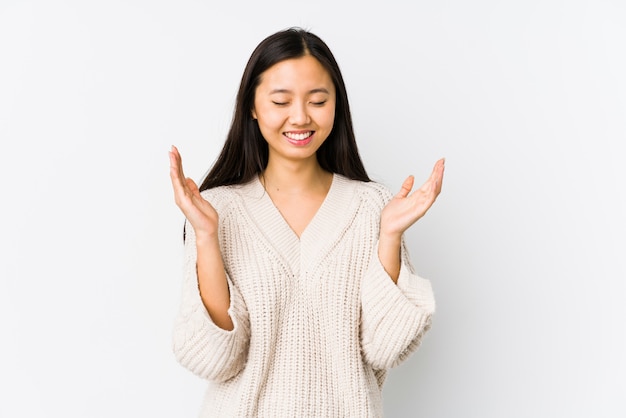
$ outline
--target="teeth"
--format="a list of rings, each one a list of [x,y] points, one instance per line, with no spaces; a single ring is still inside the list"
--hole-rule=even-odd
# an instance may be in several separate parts
[[[305,139],[311,136],[312,134],[311,130],[310,132],[296,134],[294,133],[285,133],[286,136],[291,139],[300,141]]]

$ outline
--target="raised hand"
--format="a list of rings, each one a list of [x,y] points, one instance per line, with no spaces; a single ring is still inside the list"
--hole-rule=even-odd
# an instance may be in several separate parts
[[[216,233],[218,224],[218,217],[217,213],[210,203],[201,197],[197,184],[190,178],[186,178],[182,168],[182,160],[178,149],[173,145],[169,154],[170,162],[170,175],[174,192],[175,201],[177,205],[191,224],[197,234],[213,235]]]
[[[169,153],[170,161],[170,173],[176,204],[180,208],[195,231],[197,256],[196,267],[198,287],[202,301],[209,314],[217,326],[227,330],[232,330],[234,325],[228,313],[230,302],[230,295],[217,235],[218,221],[218,215],[212,205],[201,196],[197,185],[193,180],[184,176],[180,153],[173,145]]]
[[[381,228],[380,232],[381,236],[394,237],[398,237],[425,214],[435,201],[441,191],[445,164],[445,160],[443,158],[437,161],[429,178],[421,187],[410,194],[414,184],[414,176],[409,176],[403,183],[401,189],[384,208],[381,214]]]

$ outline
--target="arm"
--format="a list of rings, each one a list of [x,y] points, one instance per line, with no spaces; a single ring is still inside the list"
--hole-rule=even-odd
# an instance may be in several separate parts
[[[233,377],[243,369],[246,360],[250,338],[250,329],[248,313],[243,299],[237,288],[226,275],[227,289],[230,295],[227,313],[233,324],[232,330],[226,330],[218,326],[211,317],[200,295],[197,271],[197,262],[196,237],[192,228],[188,228],[185,241],[183,283],[181,306],[174,325],[173,342],[173,351],[180,364],[202,378],[218,381],[224,381]]]
[[[202,198],[196,185],[191,178],[185,178],[182,167],[181,156],[176,148],[172,147],[170,154],[170,175],[174,192],[176,204],[181,210],[192,227],[196,236],[198,284],[203,303],[216,325],[227,330],[233,330],[233,324],[227,312],[230,302],[230,297],[217,234],[218,224],[218,214],[208,201]]]
[[[173,350],[178,360],[182,365],[203,378],[224,381],[236,375],[244,366],[248,348],[250,332],[248,316],[244,301],[237,289],[227,275],[223,263],[217,233],[217,214],[211,205],[199,195],[198,189],[190,178],[184,181],[178,152],[174,147],[170,153],[171,173],[176,202],[187,218],[184,260],[184,272],[181,308],[175,323],[173,339]]]
[[[388,369],[397,365],[403,361],[419,347],[423,336],[430,327],[435,307],[434,295],[429,281],[416,275],[409,261],[406,249],[402,243],[399,270],[396,284],[391,279],[378,256],[379,248],[374,248],[369,266],[364,276],[361,289],[362,310],[361,315],[361,343],[364,360],[375,369]]]
[[[390,200],[381,212],[379,239],[371,259],[370,265],[364,277],[361,290],[362,302],[361,342],[365,360],[375,368],[386,369],[394,366],[402,361],[419,346],[422,336],[430,327],[432,315],[435,307],[434,298],[430,282],[415,275],[403,242],[403,233],[427,212],[441,191],[444,167],[444,159],[437,161],[430,177],[421,188],[409,196],[415,179],[411,176],[403,183],[401,191]]]
[[[234,323],[228,313],[228,309],[230,305],[230,293],[217,236],[216,232],[215,234],[209,236],[196,234],[196,243],[197,259],[196,264],[197,272],[198,288],[203,304],[213,321],[217,326],[226,330],[234,330]]]

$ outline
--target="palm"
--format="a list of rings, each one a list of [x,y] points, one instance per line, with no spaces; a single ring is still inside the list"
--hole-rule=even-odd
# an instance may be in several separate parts
[[[399,193],[395,195],[387,205],[383,209],[381,216],[381,232],[390,235],[400,235],[418,220],[425,215],[434,202],[441,191],[442,185],[444,166],[444,160],[440,159],[435,165],[432,173],[428,180],[418,189],[410,194],[414,184],[414,179],[411,175],[405,180]]]
[[[196,232],[202,231],[212,235],[216,231],[218,218],[217,213],[210,203],[201,196],[197,185],[193,180],[184,176],[181,157],[176,147],[172,146],[170,153],[170,175],[174,192],[175,201],[177,205],[181,210]]]

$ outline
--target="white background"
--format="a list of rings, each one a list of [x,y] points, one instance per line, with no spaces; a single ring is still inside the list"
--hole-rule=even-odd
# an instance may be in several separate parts
[[[370,176],[396,190],[407,173],[425,180],[437,158],[448,158],[443,192],[430,213],[407,233],[412,256],[419,273],[433,281],[438,307],[433,328],[416,354],[390,374],[384,393],[387,417],[626,417],[625,197],[626,81],[626,4],[620,0],[420,1],[389,0],[384,2],[296,1],[216,2],[195,0],[0,1],[0,211],[0,417],[194,417],[199,409],[204,383],[177,364],[170,350],[170,333],[180,297],[182,215],[174,205],[169,181],[167,152],[172,143],[180,147],[188,175],[200,181],[223,143],[241,73],[253,48],[265,36],[290,26],[304,26],[321,36],[333,50],[346,78],[360,150]]]

